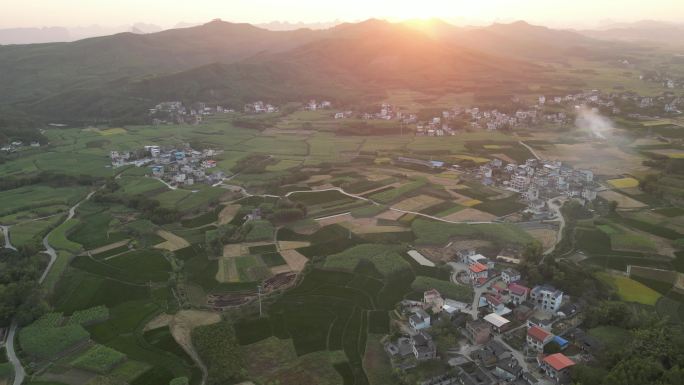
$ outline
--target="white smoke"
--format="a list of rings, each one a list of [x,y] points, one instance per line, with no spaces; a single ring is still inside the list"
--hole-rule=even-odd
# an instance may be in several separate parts
[[[575,123],[578,128],[589,131],[596,137],[602,139],[606,139],[606,134],[614,129],[613,122],[608,118],[601,115],[596,108],[590,108],[583,106],[579,108]]]

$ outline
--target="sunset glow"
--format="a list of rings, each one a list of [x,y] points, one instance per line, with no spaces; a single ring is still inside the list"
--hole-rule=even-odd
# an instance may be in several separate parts
[[[294,22],[355,21],[373,18],[400,20],[423,18],[436,18],[464,23],[489,23],[493,21],[509,21],[521,19],[546,24],[571,25],[586,25],[607,20],[624,21],[647,19],[678,21],[684,20],[684,7],[681,0],[655,0],[648,2],[633,0],[614,1],[610,0],[578,0],[560,3],[537,0],[483,0],[477,1],[455,0],[386,0],[368,1],[360,0],[334,1],[302,0],[290,1],[268,0],[217,0],[175,1],[150,0],[142,2],[133,0],[103,1],[75,0],[47,1],[43,0],[26,0],[7,7],[12,1],[6,1],[0,14],[0,27],[50,26],[54,25],[81,26],[96,24],[111,25],[138,22],[154,23],[164,26],[172,26],[179,22],[203,22],[216,18],[232,21],[263,23],[276,20]],[[614,14],[619,2],[619,13]]]

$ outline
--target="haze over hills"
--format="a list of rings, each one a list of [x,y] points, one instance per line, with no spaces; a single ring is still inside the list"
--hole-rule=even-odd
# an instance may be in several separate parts
[[[671,23],[647,20],[631,23],[619,23],[611,24],[596,30],[585,30],[580,32],[587,36],[599,39],[635,42],[646,42],[664,44],[670,46],[683,46],[681,37],[684,36],[684,24],[678,23]]]
[[[181,99],[237,104],[255,99],[284,100],[317,96],[341,99],[341,95],[368,95],[392,88],[431,89],[438,92],[497,89],[525,86],[532,79],[540,80],[544,75],[543,66],[531,61],[576,55],[586,57],[605,54],[610,49],[606,43],[574,32],[555,30],[519,22],[466,29],[438,21],[422,25],[371,20],[359,23],[346,23],[324,30],[301,29],[289,31],[273,31],[242,23],[230,23],[216,20],[204,25],[145,34],[123,33],[66,43],[0,46],[0,63],[5,75],[0,80],[0,107],[7,111],[31,112],[34,117],[72,121],[86,121],[141,117],[147,108],[160,100]]]

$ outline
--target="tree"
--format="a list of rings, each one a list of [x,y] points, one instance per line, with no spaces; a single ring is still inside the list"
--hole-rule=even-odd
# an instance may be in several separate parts
[[[561,352],[561,348],[560,344],[555,341],[551,341],[545,345],[543,350],[545,354],[553,354]]]

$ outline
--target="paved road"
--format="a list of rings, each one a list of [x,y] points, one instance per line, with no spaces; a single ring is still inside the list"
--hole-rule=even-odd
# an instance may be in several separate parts
[[[553,246],[544,252],[540,263],[543,263],[546,256],[550,254],[555,250],[557,246],[562,240],[564,235],[565,221],[564,217],[560,210],[566,199],[558,197],[557,198],[553,198],[548,201],[548,205],[549,209],[555,212],[555,216],[557,217],[560,224],[557,234],[556,241]],[[553,202],[558,201],[558,204]]]
[[[17,321],[13,321],[10,327],[7,339],[6,347],[7,357],[9,361],[13,366],[14,370],[14,376],[13,385],[21,385],[25,378],[25,372],[23,367],[20,361],[16,355],[14,348],[14,344],[16,332],[18,328],[16,322]]]
[[[6,347],[7,356],[14,369],[14,378],[13,385],[21,385],[25,378],[25,372],[21,363],[17,357],[14,348],[14,340],[18,327],[15,321],[13,321],[10,327]],[[46,268],[40,278],[39,283],[43,282],[51,269],[57,257],[57,253],[53,247],[49,243],[48,238],[54,229],[43,238],[43,244],[46,249],[42,252],[49,256],[50,260]],[[91,198],[94,193],[94,190],[84,198],[69,209],[69,214],[63,223],[74,217],[76,210],[81,203]]]
[[[541,158],[532,147],[528,145],[522,141],[519,141],[519,145],[520,144],[528,149],[533,156],[538,160],[542,159]]]
[[[4,247],[12,250],[17,251],[17,250],[11,243],[10,237],[9,234],[10,229],[9,226],[1,225],[0,226],[0,232],[1,230],[4,236]]]
[[[50,245],[48,240],[50,236],[54,229],[44,236],[42,243],[45,249],[43,253],[47,254],[50,258],[50,260],[46,268],[40,278],[39,283],[43,282],[47,276],[55,262],[57,258],[57,253],[54,248]],[[63,223],[71,219],[75,216],[75,212],[79,205],[85,201],[91,198],[95,191],[89,193],[86,197],[77,203],[69,209],[69,213],[66,219],[61,223]]]

